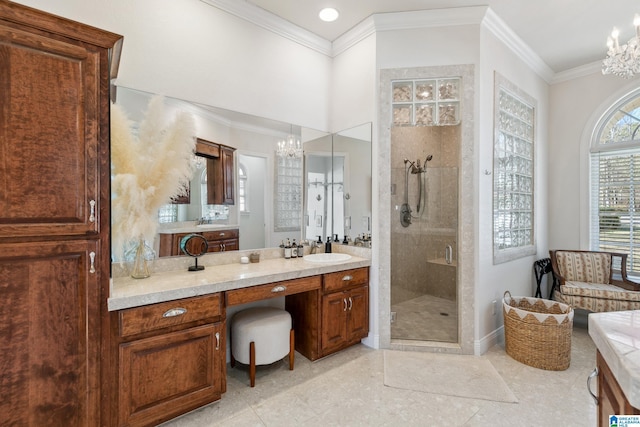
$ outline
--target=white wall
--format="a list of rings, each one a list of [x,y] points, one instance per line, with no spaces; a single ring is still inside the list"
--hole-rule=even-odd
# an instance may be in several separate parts
[[[588,223],[589,196],[588,190],[589,176],[588,154],[591,135],[598,119],[613,103],[637,87],[640,82],[638,78],[627,80],[613,76],[603,76],[599,71],[588,75],[552,85],[550,92],[549,145],[549,184],[548,188],[549,200],[548,210],[549,214],[549,249],[589,249]]]
[[[532,266],[535,260],[548,256],[548,210],[547,192],[548,188],[548,135],[549,91],[548,84],[520,59],[502,42],[483,26],[480,32],[480,65],[479,70],[477,123],[478,121],[477,160],[476,174],[478,193],[476,221],[478,221],[476,247],[477,261],[476,298],[476,340],[480,352],[484,352],[497,338],[497,330],[502,326],[501,301],[506,290],[510,291],[512,295],[533,296],[535,291]],[[535,166],[534,198],[535,220],[534,232],[537,249],[536,255],[528,256],[500,264],[493,265],[493,175],[486,175],[484,170],[493,171],[494,115],[494,75],[496,71],[513,84],[537,101],[536,109],[534,162]]]
[[[329,113],[331,58],[293,42],[197,0],[57,0],[19,0],[20,3],[120,34],[124,36],[123,49],[117,81],[119,85],[229,109],[322,130],[329,129]]]

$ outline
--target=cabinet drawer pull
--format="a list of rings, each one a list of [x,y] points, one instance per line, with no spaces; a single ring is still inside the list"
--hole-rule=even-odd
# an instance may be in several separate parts
[[[96,256],[95,252],[91,252],[89,253],[90,261],[90,267],[89,272],[93,274],[94,273],[96,272],[95,265],[95,256]]]
[[[187,309],[183,308],[175,308],[168,310],[161,316],[164,318],[174,317],[178,316],[183,315],[187,313]]]
[[[591,391],[591,381],[593,378],[598,376],[599,372],[597,366],[593,371],[588,377],[587,382],[587,388],[589,393],[592,397],[593,398],[596,405],[600,404],[599,403],[599,400],[597,396]]]
[[[220,238],[221,237],[224,237],[226,235],[224,234],[226,233],[223,232],[219,233]]]
[[[286,291],[287,287],[283,285],[279,285],[272,288],[271,292],[273,293],[277,293]]]
[[[215,350],[219,350],[220,348],[220,334],[221,333],[217,332],[215,334],[216,341],[216,345]]]
[[[343,302],[344,306],[343,311],[345,311],[346,313],[347,309],[347,299],[345,298],[343,298]]]
[[[351,275],[347,275],[343,276],[342,280],[345,281],[349,281],[353,279],[353,276]]]
[[[349,302],[348,310],[351,311],[353,306],[353,301],[351,297],[350,296],[348,300]]]
[[[91,222],[95,222],[95,207],[96,203],[95,200],[90,200],[89,202],[90,208],[90,212],[89,221]]]

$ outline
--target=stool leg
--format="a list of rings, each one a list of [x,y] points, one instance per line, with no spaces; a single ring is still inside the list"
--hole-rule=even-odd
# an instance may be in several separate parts
[[[251,341],[253,342],[250,342],[250,367],[249,371],[250,379],[250,386],[253,387],[255,386],[256,365],[255,350],[255,342]]]
[[[292,370],[294,369],[295,349],[295,336],[294,329],[290,329],[290,342],[289,363],[289,369]]]
[[[232,344],[232,338],[231,329],[229,332],[229,345],[228,343],[230,350],[230,365],[233,369],[235,367],[236,361],[233,355]]]

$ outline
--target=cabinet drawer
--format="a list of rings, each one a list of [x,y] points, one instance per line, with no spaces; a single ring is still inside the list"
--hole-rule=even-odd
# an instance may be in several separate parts
[[[119,312],[120,329],[120,335],[123,337],[173,326],[210,318],[219,317],[223,313],[221,293],[218,293],[204,296],[171,301],[123,310]]]
[[[235,305],[282,296],[320,289],[321,283],[321,276],[312,276],[309,277],[267,284],[229,291],[226,292],[226,298],[227,306]]]
[[[218,230],[203,232],[202,234],[205,238],[208,241],[226,239],[231,239],[238,238],[239,233],[239,229],[225,229],[223,230]]]
[[[368,267],[342,271],[333,273],[324,274],[323,290],[326,292],[331,292],[347,288],[358,285],[367,284],[369,280],[368,273]]]

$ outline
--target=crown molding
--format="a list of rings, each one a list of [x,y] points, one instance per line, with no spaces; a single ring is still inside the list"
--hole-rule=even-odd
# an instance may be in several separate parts
[[[263,9],[244,1],[234,0],[200,0],[204,3],[217,8],[252,23],[258,26],[327,56],[332,56],[332,47],[331,42],[317,35],[271,13]]]
[[[440,27],[463,25],[479,25],[488,9],[487,5],[466,7],[403,12],[385,13],[373,15],[376,31],[385,31]]]
[[[370,16],[336,39],[332,44],[332,58],[339,55],[376,32],[375,22],[373,16]]]
[[[580,66],[564,71],[556,73],[553,78],[551,82],[552,85],[593,74],[596,73],[602,74],[602,61],[596,61],[591,63]]]
[[[496,13],[492,9],[487,8],[483,23],[486,28],[508,47],[526,64],[543,79],[548,83],[551,83],[555,73],[540,57],[537,53],[530,48],[516,33],[512,31]]]

